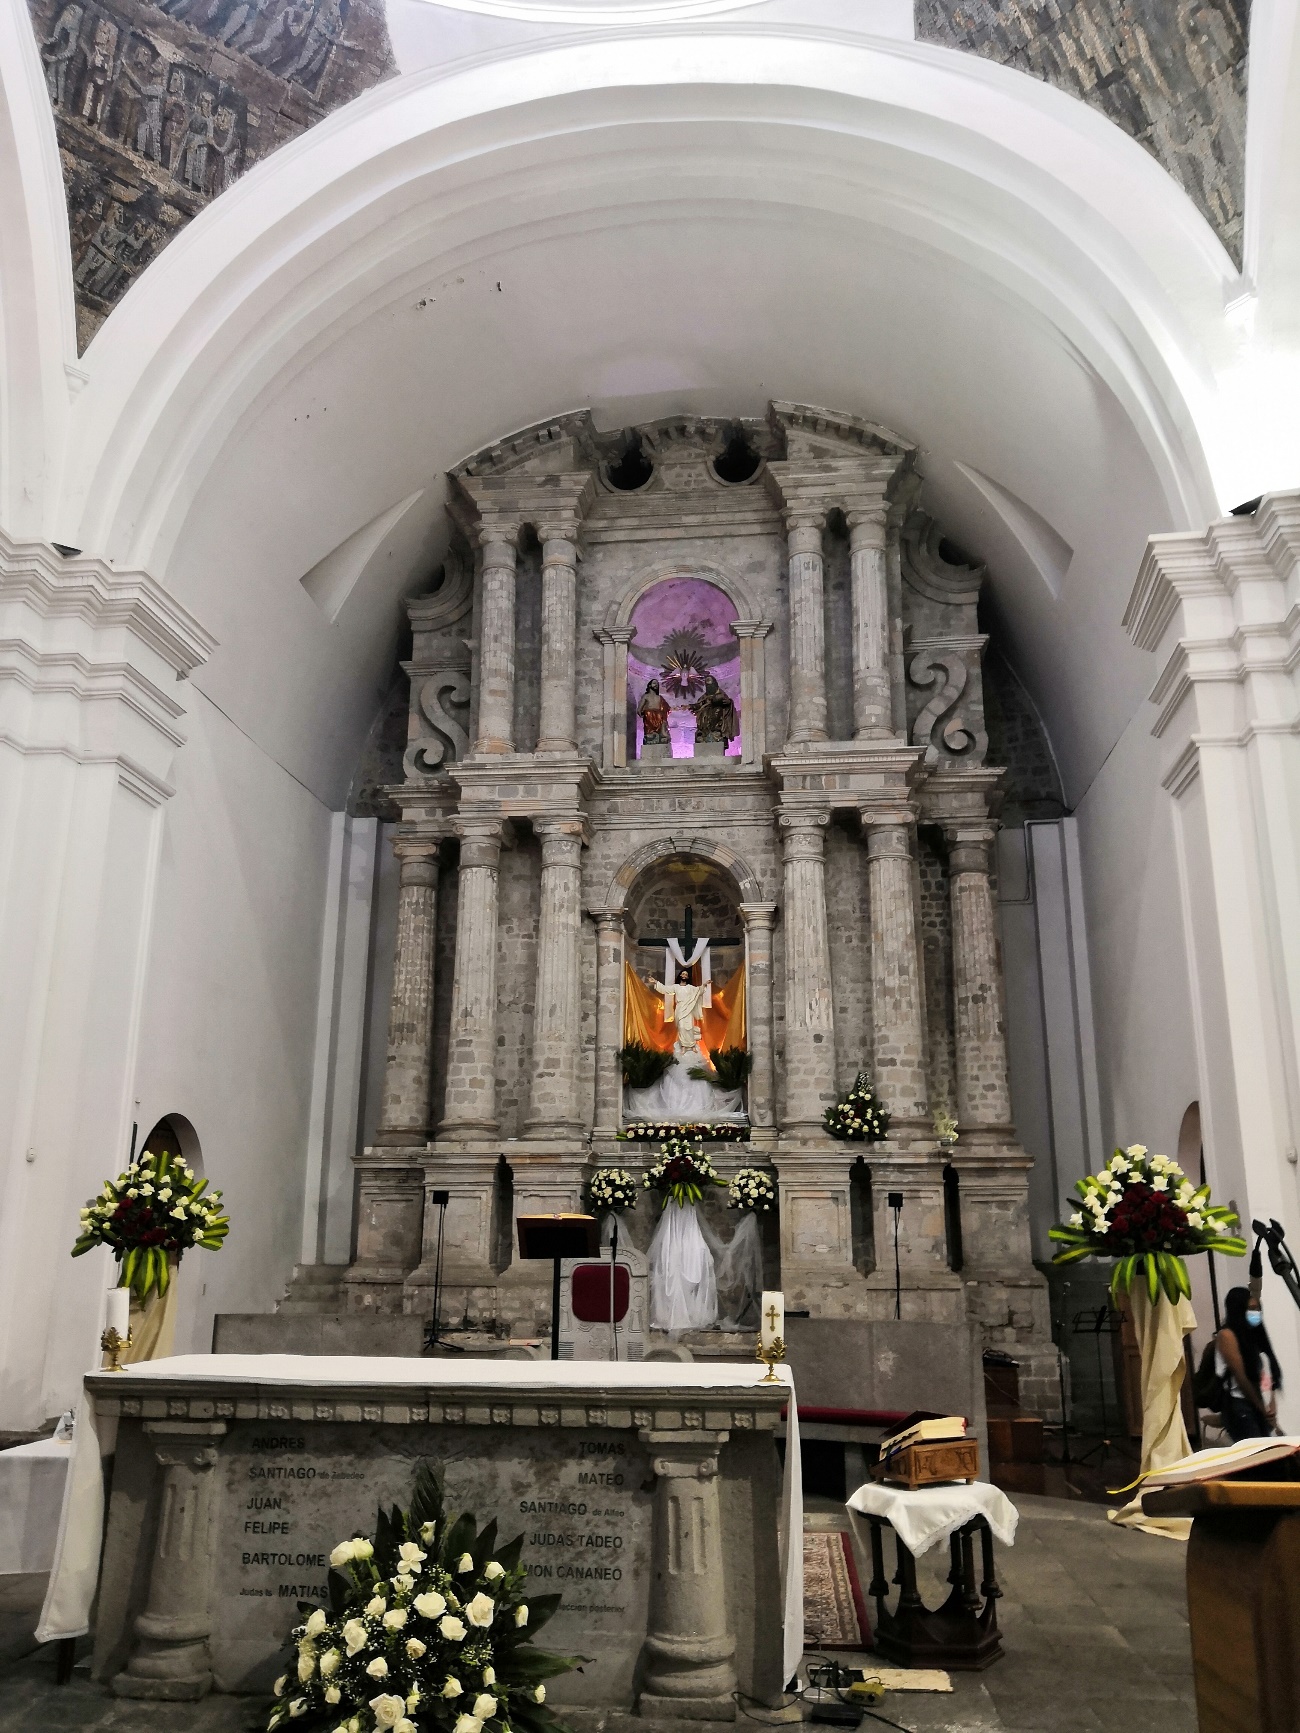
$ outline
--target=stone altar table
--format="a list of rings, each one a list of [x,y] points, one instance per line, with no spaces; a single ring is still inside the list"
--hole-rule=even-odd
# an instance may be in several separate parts
[[[102,1523],[100,1452],[114,1456],[95,1633],[94,1674],[124,1696],[175,1698],[268,1688],[299,1600],[323,1597],[330,1549],[358,1529],[372,1533],[376,1504],[408,1501],[418,1458],[429,1456],[445,1475],[448,1505],[499,1517],[504,1538],[524,1530],[524,1557],[539,1592],[561,1590],[566,1600],[545,1633],[544,1646],[593,1657],[583,1670],[556,1681],[553,1700],[693,1719],[735,1718],[734,1690],[773,1700],[795,1668],[802,1648],[802,1528],[797,1431],[788,1443],[783,1480],[774,1440],[793,1382],[761,1383],[762,1367],[264,1356],[187,1356],[86,1377],[86,1400],[43,1631],[47,1637],[86,1629],[96,1578],[89,1539]]]

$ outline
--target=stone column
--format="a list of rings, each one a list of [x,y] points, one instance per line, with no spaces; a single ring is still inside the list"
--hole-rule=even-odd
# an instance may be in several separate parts
[[[853,709],[855,740],[892,737],[892,697],[889,661],[889,617],[884,510],[867,512],[851,511],[847,518],[850,531],[853,650]]]
[[[531,1138],[567,1138],[579,1135],[580,1123],[576,1097],[580,1014],[579,953],[581,929],[581,856],[586,822],[580,817],[538,820],[535,827],[542,841],[541,897],[538,937],[531,1095],[525,1135]]]
[[[740,644],[741,677],[741,762],[745,764],[761,764],[767,748],[766,685],[765,676],[765,639],[772,629],[772,622],[764,620],[742,621],[733,622],[732,629]]]
[[[457,925],[445,1109],[439,1135],[491,1137],[498,1131],[495,1109],[496,983],[498,868],[503,822],[495,817],[461,818],[457,825],[461,838]]]
[[[513,752],[517,528],[486,525],[479,531],[482,548],[478,727],[474,752],[497,754]]]
[[[605,770],[623,768],[627,763],[627,673],[628,647],[634,636],[634,629],[629,627],[596,630],[595,636],[603,647],[603,740],[602,763]]]
[[[613,1138],[621,1126],[622,1079],[617,1056],[623,1044],[624,911],[620,908],[590,910],[597,927],[597,977],[594,1140]]]
[[[915,915],[910,820],[892,816],[877,820],[864,813],[867,822],[875,1082],[897,1130],[929,1132],[922,985]]]
[[[772,936],[776,904],[743,903],[738,906],[745,925],[746,943],[746,992],[748,1044],[753,1063],[748,1083],[748,1107],[753,1143],[769,1143],[775,1138],[775,1099],[772,1006],[773,977]]]
[[[639,1701],[639,1714],[684,1720],[731,1719],[737,1679],[734,1663],[735,1639],[729,1627],[717,1483],[719,1450],[728,1432],[662,1432],[642,1429],[637,1436],[650,1447],[655,1482],[649,1622],[644,1649],[644,1682]],[[780,1594],[780,1583],[773,1583],[770,1592]]]
[[[829,814],[799,810],[780,813],[784,860],[785,993],[786,997],[783,1130],[807,1134],[821,1129],[824,1110],[836,1100],[833,1014],[824,873],[824,836]]]
[[[788,551],[790,638],[790,701],[789,744],[799,744],[827,739],[826,716],[822,530],[825,512],[819,509],[786,512]]]
[[[542,623],[539,752],[575,753],[576,610],[576,530],[569,524],[542,528]]]
[[[145,1421],[144,1432],[152,1441],[161,1476],[156,1536],[145,1609],[134,1621],[138,1644],[125,1670],[113,1679],[113,1691],[120,1697],[177,1701],[198,1700],[211,1689],[212,1677],[208,1641],[211,1629],[210,1586],[212,1547],[211,1528],[217,1441],[227,1430],[225,1423]]]
[[[433,1030],[434,972],[438,862],[438,840],[399,838],[393,848],[401,864],[395,957],[390,1002],[387,1057],[381,1123],[375,1139],[379,1145],[420,1146],[428,1139]]]
[[[989,852],[994,833],[990,826],[947,826],[952,927],[957,1105],[956,1114],[962,1133],[996,1130],[1003,1138],[1011,1134],[1011,1106],[1005,1030],[1003,975],[996,914],[991,885]]]

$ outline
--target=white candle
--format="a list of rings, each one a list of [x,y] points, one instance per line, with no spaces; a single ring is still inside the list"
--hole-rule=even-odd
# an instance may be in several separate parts
[[[124,1342],[129,1330],[129,1314],[130,1290],[126,1287],[115,1287],[108,1290],[105,1323],[105,1330],[114,1329]]]
[[[769,1347],[774,1340],[784,1339],[784,1294],[779,1291],[763,1291],[761,1299],[761,1345],[765,1348]]]

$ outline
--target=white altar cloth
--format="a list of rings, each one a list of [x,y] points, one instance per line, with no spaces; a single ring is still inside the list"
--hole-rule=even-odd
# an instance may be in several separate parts
[[[0,1451],[0,1575],[45,1573],[51,1571],[72,1448],[71,1442],[48,1438]]]
[[[872,1482],[859,1487],[847,1501],[851,1517],[874,1515],[888,1521],[914,1557],[945,1540],[972,1519],[983,1515],[997,1539],[1005,1545],[1013,1545],[1018,1521],[1018,1510],[1000,1489],[987,1482],[941,1484],[916,1490]],[[869,1545],[869,1537],[858,1537]]]
[[[753,1386],[764,1378],[761,1366],[657,1362],[507,1361],[495,1358],[380,1358],[272,1355],[188,1355],[130,1366],[133,1378],[177,1379],[210,1384],[264,1382],[278,1386],[335,1384],[347,1389],[409,1385],[430,1389],[473,1382],[531,1390],[562,1386],[599,1390],[722,1390]],[[104,1513],[102,1458],[114,1441],[101,1435],[89,1389],[78,1416],[63,1506],[55,1564],[36,1636],[41,1643],[86,1634],[97,1580]],[[783,1580],[784,1680],[792,1678],[803,1652],[803,1522],[800,1453],[793,1378],[788,1365],[775,1370],[790,1392],[780,1525],[780,1557]]]

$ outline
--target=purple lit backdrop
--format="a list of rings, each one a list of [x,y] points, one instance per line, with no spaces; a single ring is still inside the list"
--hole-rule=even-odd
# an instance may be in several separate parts
[[[651,678],[659,678],[666,645],[679,633],[694,632],[708,656],[707,666],[740,711],[740,671],[739,644],[730,630],[738,611],[723,591],[703,578],[674,577],[662,581],[640,597],[630,619],[635,635],[628,652],[628,696],[635,711]],[[693,757],[695,721],[680,699],[665,693],[670,705],[669,729],[673,758]],[[635,751],[640,757],[644,730],[639,714],[635,719]],[[738,736],[727,748],[727,756],[740,757],[741,744]],[[657,651],[662,653],[659,662],[645,658]],[[712,660],[722,652],[726,659]]]

